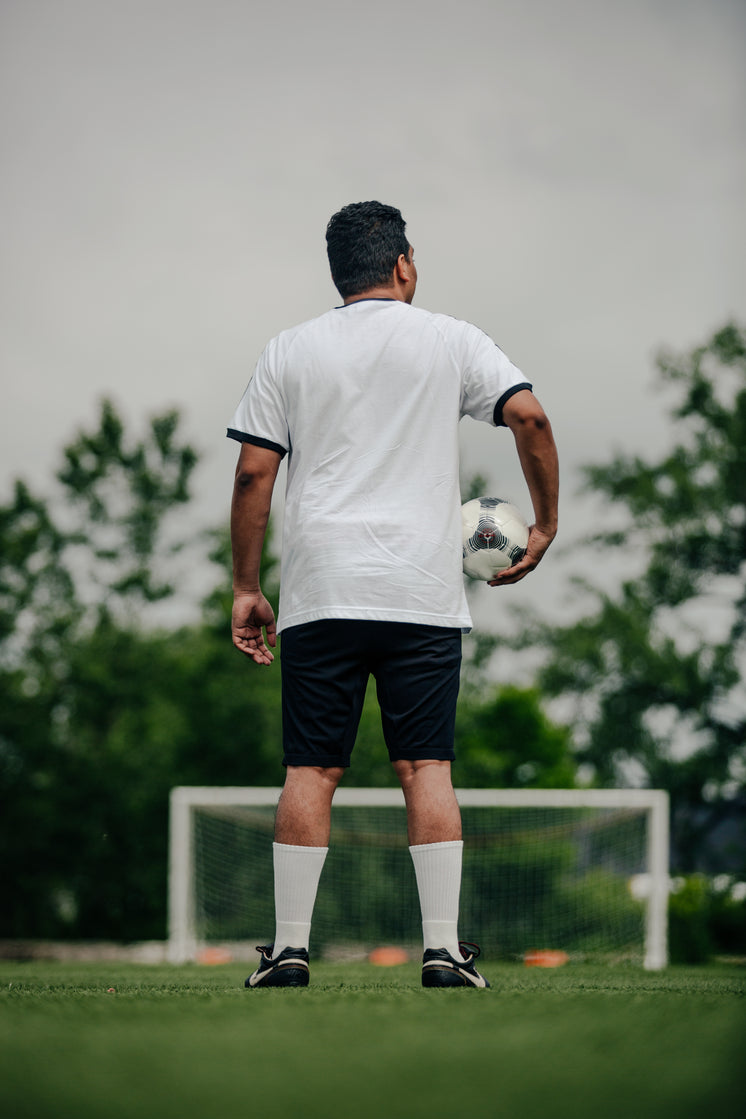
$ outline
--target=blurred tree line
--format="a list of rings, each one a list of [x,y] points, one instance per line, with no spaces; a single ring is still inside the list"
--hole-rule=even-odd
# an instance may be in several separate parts
[[[152,420],[142,440],[131,438],[112,404],[104,401],[96,429],[80,433],[64,451],[53,496],[42,498],[20,480],[0,514],[0,855],[5,875],[0,936],[145,938],[165,936],[168,793],[175,784],[281,784],[279,670],[259,670],[234,650],[230,640],[230,546],[225,528],[198,533],[185,515],[198,454],[180,438],[178,414],[169,412]],[[474,634],[467,645],[454,780],[461,787],[569,787],[579,771],[597,786],[640,784],[669,789],[673,808],[674,869],[746,872],[744,833],[746,748],[744,560],[746,556],[746,333],[730,324],[689,355],[659,359],[660,374],[680,395],[672,416],[676,443],[655,461],[624,457],[587,469],[587,486],[623,515],[619,524],[590,542],[605,554],[630,554],[639,569],[611,594],[588,587],[591,609],[572,625],[554,626],[526,617],[518,644],[542,654],[535,688],[499,687],[489,681],[490,635]],[[348,784],[394,784],[372,695],[366,704]],[[179,603],[181,573],[211,564],[215,579],[194,623],[154,623],[162,604]],[[547,717],[541,698],[560,697],[572,704],[571,731]],[[264,591],[276,601],[278,569],[267,543],[264,559]]]
[[[222,528],[197,534],[184,520],[197,454],[180,439],[177,413],[155,417],[141,441],[131,439],[113,405],[104,401],[96,430],[81,432],[64,451],[53,498],[42,498],[17,481],[11,501],[0,509],[0,857],[5,872],[0,937],[160,938],[165,935],[168,799],[171,786],[183,784],[282,785],[279,668],[259,670],[233,648],[230,638],[231,587],[229,534]],[[476,654],[467,668],[457,781],[462,785],[568,785],[575,777],[568,730],[549,723],[533,690],[482,688],[482,663]],[[394,784],[373,695],[368,696],[348,785]],[[212,562],[215,581],[194,624],[153,624],[163,603],[179,603],[179,574]],[[266,542],[262,586],[277,606],[277,566]]]
[[[676,393],[671,413],[673,441],[649,458],[619,455],[606,464],[586,468],[585,488],[601,496],[618,523],[585,542],[599,550],[599,558],[623,556],[631,573],[610,593],[582,584],[591,597],[591,610],[570,625],[553,626],[530,620],[517,644],[543,650],[543,665],[536,680],[542,695],[571,701],[576,759],[600,786],[636,784],[670,791],[672,814],[672,868],[678,872],[730,873],[746,878],[746,432],[746,330],[729,322],[704,344],[683,355],[664,353],[657,359],[658,382]]]

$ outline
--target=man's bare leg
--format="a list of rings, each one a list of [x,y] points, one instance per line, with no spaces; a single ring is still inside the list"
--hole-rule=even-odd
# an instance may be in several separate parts
[[[273,958],[277,958],[285,948],[308,949],[312,915],[319,881],[328,848],[332,798],[344,770],[340,768],[302,767],[288,767],[285,784],[277,809],[273,850],[274,866],[276,925]]]
[[[393,767],[400,781],[404,794],[407,812],[409,844],[414,845],[458,841],[462,838],[460,811],[452,785],[450,761],[427,759],[420,761],[401,760],[393,763]]]
[[[289,845],[326,847],[329,840],[332,797],[345,770],[341,767],[327,768],[308,766],[287,766],[285,785],[278,804],[275,825],[275,842]]]
[[[409,844],[416,874],[422,914],[424,950],[445,948],[456,961],[461,959],[458,938],[458,916],[461,876],[462,850],[460,809],[451,783],[451,764],[447,760],[395,761],[394,768],[401,782],[407,808]]]

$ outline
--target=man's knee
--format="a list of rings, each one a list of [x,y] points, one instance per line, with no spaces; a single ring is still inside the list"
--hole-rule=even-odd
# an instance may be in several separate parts
[[[451,769],[451,762],[447,760],[433,759],[401,759],[392,763],[395,772],[403,788],[409,787],[419,779],[435,779],[439,781],[450,781]]]
[[[336,788],[344,774],[345,770],[343,767],[297,766],[288,765],[286,772],[285,784],[302,787],[317,788],[331,788],[332,792]]]

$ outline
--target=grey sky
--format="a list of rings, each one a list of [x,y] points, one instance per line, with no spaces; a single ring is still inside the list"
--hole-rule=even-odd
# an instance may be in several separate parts
[[[330,213],[348,201],[375,197],[402,207],[420,272],[417,303],[477,322],[527,374],[553,421],[564,467],[564,538],[586,529],[588,507],[573,497],[579,463],[605,458],[615,446],[643,452],[666,439],[665,400],[651,391],[653,356],[660,345],[688,348],[746,306],[746,6],[742,0],[525,0],[414,0],[358,6],[327,1],[263,4],[213,0],[5,0],[0,17],[3,173],[0,184],[3,230],[0,353],[5,384],[0,436],[5,493],[17,474],[43,486],[65,440],[95,417],[99,398],[111,394],[133,425],[170,405],[182,409],[187,433],[203,452],[198,513],[206,524],[225,519],[236,449],[223,432],[259,353],[269,336],[338,302],[325,265],[323,231]],[[465,466],[489,476],[492,490],[527,504],[508,437],[466,420],[461,430]],[[532,595],[551,594],[556,579],[548,564],[533,576]]]

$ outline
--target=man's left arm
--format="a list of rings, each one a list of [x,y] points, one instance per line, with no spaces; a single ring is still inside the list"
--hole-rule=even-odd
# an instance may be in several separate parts
[[[488,585],[495,586],[514,583],[522,579],[536,567],[556,535],[558,523],[559,470],[557,451],[548,417],[531,391],[524,390],[516,393],[507,400],[502,411],[503,420],[514,436],[517,451],[532,502],[535,521],[531,526],[525,555],[519,562],[495,576]]]
[[[275,659],[267,646],[276,646],[276,629],[274,613],[260,587],[260,569],[263,544],[269,517],[273,489],[282,455],[278,451],[243,442],[236,470],[231,511],[231,535],[233,558],[233,579],[234,601],[232,617],[232,639],[235,647],[259,664],[268,665]]]

